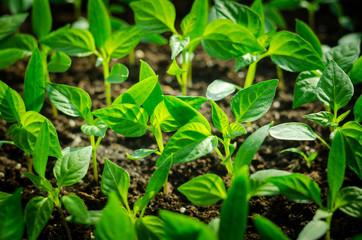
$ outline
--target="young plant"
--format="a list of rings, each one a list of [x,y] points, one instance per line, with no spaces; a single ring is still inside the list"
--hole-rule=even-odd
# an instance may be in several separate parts
[[[301,150],[297,148],[289,148],[282,150],[280,153],[290,152],[298,154],[301,156],[306,160],[308,168],[312,167],[311,166],[310,163],[317,157],[317,153],[315,152],[312,153],[308,156]]]

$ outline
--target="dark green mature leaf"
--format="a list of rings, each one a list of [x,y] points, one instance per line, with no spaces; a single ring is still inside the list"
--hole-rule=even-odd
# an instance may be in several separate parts
[[[320,124],[327,127],[333,127],[334,125],[333,121],[334,117],[334,115],[330,112],[325,111],[321,111],[321,112],[309,114],[308,115],[304,115],[303,117],[309,120],[311,120]]]
[[[359,70],[362,68],[362,55],[358,60],[354,62],[351,69],[348,73],[348,75],[350,78],[353,84],[355,85],[361,82],[362,82],[362,71]]]
[[[316,87],[321,75],[317,73],[308,71],[299,74],[296,80],[295,86],[294,88],[294,92],[293,109],[294,109],[304,104],[317,100]]]
[[[331,60],[320,79],[317,85],[316,90],[317,96],[320,101],[325,104],[331,107],[334,111],[338,111],[338,110],[346,105],[351,99],[353,95],[354,91],[353,85],[347,74],[337,65],[337,63]]]
[[[28,15],[28,13],[19,13],[21,14],[5,15],[1,16],[0,19],[0,40],[4,39],[9,36],[17,30],[23,23],[27,17]]]
[[[96,225],[99,221],[102,212],[100,211],[88,211],[87,207],[84,203],[83,200],[76,195],[74,194],[68,194],[70,195],[62,196],[61,200],[67,210],[71,215],[67,217],[67,220],[71,222],[76,223],[90,225]]]
[[[115,192],[124,204],[128,204],[128,190],[130,182],[130,178],[128,172],[123,169],[117,165],[113,163],[107,159],[105,159],[105,167],[102,174],[101,189],[104,194],[108,196],[111,192]]]
[[[249,180],[250,184],[250,189],[249,191],[250,197],[257,196],[271,196],[279,194],[280,192],[277,186],[266,180],[267,178],[277,176],[282,176],[292,174],[288,172],[280,170],[273,169],[270,169],[266,170],[262,170],[258,171],[251,175]]]
[[[40,38],[42,38],[46,36],[50,33],[52,26],[52,17],[49,2],[49,0],[34,0],[33,4],[32,13],[32,28],[34,33]]]
[[[12,138],[16,146],[23,150],[23,151],[27,153],[34,154],[37,139],[42,126],[44,121],[47,121],[49,127],[50,139],[49,145],[50,143],[49,155],[55,157],[59,158],[62,156],[59,142],[56,130],[52,123],[46,118],[40,114],[36,112],[32,111],[28,111],[22,115],[19,126],[14,129],[12,134]]]
[[[90,125],[93,121],[93,117],[91,113],[92,102],[90,97],[88,93],[83,90],[79,88],[66,85],[62,84],[58,84],[47,82],[46,85],[46,89],[48,96],[51,101],[57,108],[60,111],[67,115],[75,117],[81,117]]]
[[[95,239],[119,239],[136,240],[137,238],[136,234],[135,229],[125,209],[122,207],[116,194],[111,193],[109,196],[106,207],[103,209],[101,217],[96,227],[95,234]]]
[[[322,206],[321,199],[321,193],[320,189],[316,183],[306,176],[302,174],[298,173],[295,173],[288,175],[271,177],[264,180],[270,182],[277,186],[282,194],[289,199],[296,202],[315,201],[318,205]]]
[[[247,220],[248,212],[248,204],[249,182],[248,180],[249,176],[248,167],[245,167],[241,170],[239,175],[235,177],[228,191],[227,197],[224,201],[221,209],[220,216],[220,227],[218,235],[220,240],[243,239],[246,229]]]
[[[211,99],[210,101],[212,109],[212,120],[214,125],[221,133],[225,134],[227,129],[229,126],[229,121],[228,117],[224,111]]]
[[[235,122],[251,122],[256,120],[263,116],[269,109],[271,105],[274,98],[278,81],[279,80],[275,79],[258,83],[247,88],[241,90],[236,94],[232,97],[230,102],[231,108],[235,116]]]
[[[111,26],[109,17],[108,12],[102,0],[89,0],[87,5],[88,9],[88,15],[89,29],[93,36],[95,41],[95,45],[100,48],[103,47],[103,46],[107,39],[111,34]]]
[[[238,57],[244,55],[248,53],[260,52],[264,52],[265,48],[259,44],[255,37],[249,32],[249,30],[240,25],[235,24],[235,23],[228,19],[217,19],[208,24],[204,32],[201,43],[204,49],[207,53],[213,57],[221,59],[230,59]]]
[[[22,239],[24,230],[24,226],[22,209],[21,196],[22,188],[19,188],[10,196],[1,203],[0,208],[0,239],[5,240],[18,240]]]
[[[361,122],[362,120],[362,95],[360,95],[360,96],[355,103],[353,111],[356,123],[357,122]]]
[[[105,51],[106,49],[107,54],[113,58],[121,58],[125,56],[131,52],[138,44],[140,41],[142,37],[142,32],[136,27],[138,26],[129,26],[120,29],[113,33],[107,39],[104,45]]]
[[[264,33],[263,24],[258,14],[248,7],[248,6],[240,4],[236,2],[230,1],[217,0],[215,3],[216,14],[218,18],[224,18],[232,20],[233,22],[242,26],[249,30],[256,38]]]
[[[335,208],[340,210],[349,215],[353,217],[360,218],[362,217],[362,189],[354,186],[349,186],[351,187],[346,187],[340,190],[336,198],[335,204]]]
[[[45,77],[43,67],[42,58],[40,52],[38,48],[36,48],[33,53],[30,59],[26,70],[24,82],[24,99],[25,105],[27,110],[32,110],[38,112],[40,111],[44,103],[45,95]]]
[[[223,199],[226,199],[227,195],[224,183],[222,179],[218,175],[212,174],[207,174],[198,176],[185,183],[179,187],[178,186],[178,191],[185,195],[189,201],[190,201],[194,204],[202,206],[206,206],[211,205]]]
[[[68,70],[71,65],[71,59],[69,56],[62,52],[55,52],[51,57],[50,61],[47,66],[48,66],[48,71],[51,72],[64,72]]]
[[[296,33],[312,45],[312,46],[319,55],[320,56],[322,57],[323,53],[322,49],[321,44],[318,38],[310,27],[305,23],[304,22],[297,19],[296,20]]]
[[[207,87],[206,96],[209,99],[216,101],[220,100],[231,94],[236,90],[235,85],[232,84],[224,81],[222,80],[216,79],[218,80],[215,80]]]
[[[278,226],[271,221],[266,218],[259,215],[253,216],[254,224],[259,234],[263,240],[272,240],[276,239],[283,240],[287,240],[289,239],[281,230]]]
[[[272,137],[283,140],[306,141],[312,141],[316,139],[316,135],[312,129],[307,125],[302,123],[295,122],[291,122],[289,123],[285,123],[274,126],[270,128],[269,132]]]
[[[36,142],[33,157],[33,165],[35,170],[38,174],[40,177],[45,178],[45,173],[49,154],[50,136],[48,122],[44,121],[39,132]]]
[[[0,49],[7,49],[12,48],[24,50],[27,54],[29,57],[38,45],[37,41],[33,35],[21,33],[17,33],[17,34],[11,36],[5,39],[0,42]]]
[[[63,52],[68,55],[71,56],[81,57],[88,56],[92,54],[96,51],[94,39],[91,33],[87,30],[72,28],[70,29],[66,29],[59,31],[55,31],[51,33],[42,39],[41,39],[40,43],[44,44],[48,46],[52,49]]]
[[[11,194],[5,192],[1,192],[0,190],[0,206],[2,203],[3,202],[13,194]]]
[[[16,122],[20,122],[21,117],[26,111],[24,102],[20,95],[14,90],[7,86],[4,82],[0,81],[0,117],[6,121],[11,123]]]
[[[182,19],[180,26],[184,36],[190,37],[191,40],[195,39],[202,36],[203,33],[208,22],[208,14],[209,4],[207,0],[195,0],[192,5],[191,11]]]
[[[49,192],[53,192],[53,187],[52,185],[48,180],[37,175],[34,175],[27,172],[24,172],[25,175],[29,178],[36,188],[37,188],[42,191]]]
[[[80,180],[86,175],[89,165],[90,158],[92,151],[92,146],[80,148],[75,148],[67,147],[62,151],[63,157],[59,158],[56,163],[53,169],[53,173],[57,181],[59,187],[72,185],[76,183]]]
[[[190,42],[190,38],[189,37],[181,38],[177,35],[175,34],[171,36],[169,46],[170,44],[171,52],[171,59],[173,59],[187,47]]]
[[[157,161],[156,166],[158,166],[162,163],[168,159],[172,157],[174,164],[182,163],[192,161],[213,151],[213,150],[217,145],[217,138],[211,134],[210,130],[206,128],[203,124],[196,122],[192,122],[187,124],[182,127],[172,136],[161,155]]]
[[[0,50],[0,69],[6,68],[16,62],[18,60],[29,56],[32,54],[28,52],[30,51],[25,51],[21,49],[13,48],[8,48],[10,49],[6,49]]]
[[[162,33],[166,31],[170,31],[174,33],[177,33],[174,26],[176,15],[175,8],[173,4],[167,0],[146,0],[142,1],[135,1],[129,4],[134,13],[136,25],[145,33]]]
[[[92,125],[84,124],[81,127],[81,131],[85,134],[90,136],[93,135],[99,137],[104,138],[107,130],[108,128],[107,126],[101,119],[97,118],[93,123]]]
[[[270,47],[268,53],[271,57],[272,61],[280,67],[285,70],[293,72],[300,72],[314,70],[324,70],[325,66],[320,57],[313,47],[305,40],[301,37],[296,34],[290,32],[284,31],[278,31],[273,37],[270,43]]]
[[[258,150],[266,137],[267,136],[272,124],[268,124],[260,128],[253,133],[249,136],[248,136],[239,149],[235,157],[234,164],[234,168],[235,174],[238,174],[238,171],[242,169],[243,166],[249,166],[255,154]]]
[[[24,216],[25,222],[27,228],[27,232],[29,240],[36,240],[47,223],[50,217],[51,213],[53,209],[53,202],[50,198],[46,198],[41,196],[37,196],[37,197],[32,198],[27,204],[25,208],[25,212]]]
[[[147,128],[148,116],[147,112],[142,108],[136,105],[130,104],[124,104],[119,104],[110,106],[110,107],[99,109],[93,112],[94,115],[103,120],[106,125],[114,131],[118,133],[127,137],[139,137],[146,133]]]
[[[162,209],[159,213],[160,216],[165,223],[165,231],[166,239],[181,240],[216,240],[217,238],[215,235],[207,225],[191,217],[163,210]]]
[[[327,231],[329,227],[327,223],[325,221],[319,220],[312,220],[304,227],[298,236],[297,240],[317,240],[324,236]]]
[[[138,238],[140,239],[157,240],[161,239],[165,239],[164,226],[164,222],[156,216],[148,215],[137,219],[135,225],[137,233]]]

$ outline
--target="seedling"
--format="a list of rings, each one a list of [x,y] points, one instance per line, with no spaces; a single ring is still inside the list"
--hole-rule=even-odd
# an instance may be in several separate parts
[[[312,167],[311,166],[310,163],[317,157],[317,153],[315,152],[312,153],[308,156],[301,150],[297,148],[289,148],[282,150],[280,153],[290,152],[298,154],[304,158],[306,160],[308,168]]]

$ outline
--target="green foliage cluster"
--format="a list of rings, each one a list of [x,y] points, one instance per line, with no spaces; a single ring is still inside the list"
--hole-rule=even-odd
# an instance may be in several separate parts
[[[181,21],[179,28],[175,26],[176,14],[174,5],[169,0],[143,0],[127,2],[134,13],[135,25],[131,26],[112,16],[111,12],[124,11],[117,5],[109,5],[108,1],[92,0],[87,1],[87,19],[79,19],[76,24],[69,24],[52,31],[52,19],[49,0],[35,0],[32,4],[25,0],[7,2],[12,14],[0,17],[0,69],[10,66],[18,60],[30,56],[25,75],[23,97],[0,80],[0,118],[11,124],[6,135],[11,135],[11,141],[0,141],[0,145],[13,144],[26,153],[29,169],[25,174],[43,194],[33,198],[26,204],[23,215],[20,189],[11,194],[0,191],[0,239],[22,239],[25,225],[28,239],[36,239],[50,218],[53,208],[57,209],[67,231],[68,238],[72,239],[67,222],[95,226],[95,239],[243,239],[248,221],[249,199],[258,196],[272,196],[280,194],[294,202],[314,202],[318,207],[315,215],[299,234],[298,239],[318,239],[325,235],[329,240],[333,214],[339,210],[353,217],[362,218],[362,188],[343,185],[346,168],[350,168],[362,180],[362,96],[355,102],[353,110],[354,120],[344,121],[351,111],[340,112],[352,100],[354,86],[362,82],[360,49],[361,35],[355,34],[344,36],[336,47],[323,47],[311,27],[300,20],[296,20],[296,33],[276,29],[283,21],[271,22],[272,16],[280,16],[278,9],[281,0],[274,0],[266,4],[257,0],[249,7],[235,1],[215,0],[211,7],[208,0],[195,0],[190,11]],[[64,192],[63,187],[71,186],[83,179],[92,160],[94,181],[98,183],[98,165],[96,152],[107,131],[113,131],[128,138],[136,138],[151,133],[157,145],[156,149],[136,149],[133,154],[126,154],[129,159],[142,159],[152,154],[158,155],[156,169],[149,180],[144,194],[132,206],[128,201],[128,193],[131,179],[127,171],[106,158],[99,189],[109,198],[103,210],[89,210],[79,196]],[[158,217],[145,215],[145,210],[150,202],[161,189],[167,194],[168,175],[173,164],[182,164],[215,152],[227,170],[231,183],[228,189],[220,176],[213,174],[197,176],[177,188],[194,205],[207,206],[223,201],[220,216],[206,224],[184,215],[161,210]],[[281,140],[304,141],[320,140],[328,150],[327,175],[328,191],[326,200],[317,183],[303,174],[271,169],[249,173],[249,167],[255,155],[268,135]],[[268,56],[278,69],[299,73],[295,83],[293,108],[317,100],[325,105],[325,111],[307,114],[305,118],[330,129],[330,139],[325,140],[304,123],[291,122],[275,125],[271,122],[253,131],[243,126],[263,117],[270,108],[282,79],[273,79],[253,84],[257,63]],[[118,63],[110,67],[110,60],[131,56],[139,41],[164,43],[163,33],[172,32],[169,42],[172,62],[167,73],[176,77],[182,89],[182,96],[164,95],[159,81],[159,77],[147,63],[141,60],[138,82],[112,101],[110,85],[125,82],[130,72],[125,65]],[[190,82],[194,50],[200,44],[210,56],[220,59],[235,59],[237,71],[248,65],[248,73],[243,88],[217,79],[209,85],[205,96],[187,96],[187,87]],[[84,89],[50,82],[49,72],[66,72],[71,64],[71,57],[85,57],[96,56],[95,65],[103,68],[107,107],[94,110],[89,94]],[[57,110],[68,116],[82,118],[81,131],[90,138],[90,146],[75,148],[61,148],[56,129],[50,120],[40,114],[47,94],[56,116]],[[272,221],[261,216],[252,216],[253,223],[262,239],[289,239]],[[19,28],[28,17],[27,8],[32,6],[31,22],[34,35],[19,33]],[[295,6],[305,6],[310,12],[326,1],[283,1]],[[231,119],[216,102],[231,94],[230,107],[233,115]],[[307,155],[296,147],[284,150],[302,155],[309,167],[318,154]],[[212,124],[198,111],[205,102],[210,102]],[[52,172],[47,166],[49,156],[57,159]],[[166,133],[172,135],[167,144],[163,137]],[[239,147],[237,141],[242,135],[245,139]],[[80,6],[81,1],[74,1],[74,6]],[[64,217],[63,207],[70,213]],[[51,173],[56,181],[48,180]]]

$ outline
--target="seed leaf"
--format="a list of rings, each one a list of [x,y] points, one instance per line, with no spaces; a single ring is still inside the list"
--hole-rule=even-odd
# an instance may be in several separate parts
[[[319,239],[324,236],[327,231],[329,226],[328,225],[325,221],[317,220],[312,220],[304,227],[298,236],[297,240],[315,240]]]
[[[316,139],[316,135],[311,128],[307,125],[302,123],[295,122],[291,122],[289,123],[285,123],[274,126],[270,128],[269,133],[271,136],[277,139],[284,140],[305,141],[312,141]]]
[[[109,75],[105,80],[106,82],[113,83],[121,83],[127,80],[129,74],[129,70],[128,69],[125,65],[118,63],[113,66]]]
[[[17,33],[17,34],[11,36],[1,41],[0,48],[1,50],[10,49],[19,49],[24,51],[24,55],[26,52],[28,56],[30,56],[38,45],[37,41],[33,35],[21,33]]]
[[[69,56],[62,52],[55,52],[51,57],[51,59],[49,63],[48,64],[48,71],[51,72],[64,72],[68,70],[71,65],[71,59]]]
[[[11,49],[6,49],[0,50],[0,69],[3,69],[15,63],[18,60],[29,56],[32,54],[28,52],[30,51],[25,51],[21,49],[13,48],[9,48]]]

